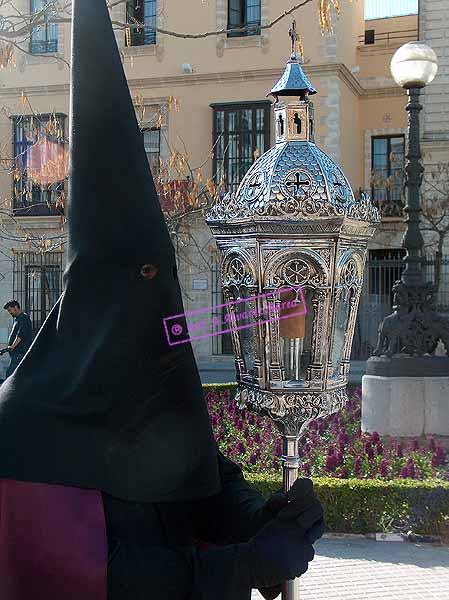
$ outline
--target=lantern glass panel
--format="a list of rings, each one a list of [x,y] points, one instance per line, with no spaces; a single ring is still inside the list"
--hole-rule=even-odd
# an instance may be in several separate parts
[[[256,362],[258,358],[257,352],[258,350],[258,328],[256,324],[257,306],[257,301],[253,293],[249,292],[246,288],[242,288],[234,299],[238,301],[234,306],[235,319],[242,352],[242,357],[245,364],[245,372],[251,377],[257,377],[257,373]],[[240,299],[245,301],[240,302]]]
[[[347,332],[348,332],[351,307],[352,290],[347,288],[343,288],[338,291],[336,302],[334,330],[331,359],[334,377],[338,377],[343,357]]]
[[[306,374],[312,358],[313,313],[312,302],[313,290],[304,290],[304,297],[306,305],[304,306],[301,301],[294,292],[280,294],[280,309],[279,332],[281,344],[285,380],[292,382],[300,381],[306,379]]]

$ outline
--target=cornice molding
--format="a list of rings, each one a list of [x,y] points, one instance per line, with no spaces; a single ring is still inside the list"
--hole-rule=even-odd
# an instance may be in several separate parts
[[[281,68],[263,69],[245,71],[235,71],[200,74],[194,73],[163,77],[128,79],[130,89],[137,89],[148,88],[155,89],[163,87],[180,87],[190,85],[205,85],[213,83],[219,84],[254,81],[274,80],[280,76]],[[393,86],[374,88],[364,88],[347,67],[341,63],[332,63],[317,65],[305,65],[304,69],[308,77],[336,76],[350,88],[354,94],[360,97],[376,97],[399,96],[405,93],[401,88]],[[60,84],[41,86],[43,85],[6,88],[0,88],[0,97],[18,97],[23,93],[32,96],[69,94],[69,83]]]

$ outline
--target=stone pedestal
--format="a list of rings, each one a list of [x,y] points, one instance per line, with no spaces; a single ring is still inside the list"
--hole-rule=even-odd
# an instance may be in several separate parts
[[[423,377],[399,377],[372,375],[365,375],[362,380],[362,430],[370,432],[377,431],[380,435],[396,437],[449,437],[449,376]]]

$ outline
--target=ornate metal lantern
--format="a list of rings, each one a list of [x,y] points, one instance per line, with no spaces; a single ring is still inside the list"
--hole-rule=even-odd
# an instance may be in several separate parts
[[[239,405],[269,416],[278,424],[284,439],[284,483],[287,491],[298,476],[297,440],[302,429],[310,420],[338,410],[345,401],[352,341],[361,289],[368,241],[373,235],[379,219],[377,211],[366,196],[356,199],[347,178],[334,161],[315,145],[313,107],[308,97],[316,92],[306,77],[295,51],[295,27],[292,28],[292,56],[282,77],[271,92],[275,99],[276,144],[253,164],[235,194],[229,194],[210,211],[206,218],[220,250],[222,284],[226,301],[230,302],[230,317],[239,388],[238,399]],[[238,328],[239,313],[252,314],[257,322],[269,305],[277,318],[252,327]],[[294,303],[305,304],[306,314],[299,315]],[[296,315],[288,319],[288,310]],[[295,290],[299,288],[303,291],[301,297]]]

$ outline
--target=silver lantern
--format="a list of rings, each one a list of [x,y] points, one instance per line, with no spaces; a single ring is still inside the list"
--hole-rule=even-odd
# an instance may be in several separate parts
[[[324,152],[315,145],[313,107],[308,97],[316,92],[304,73],[295,49],[295,24],[291,30],[292,55],[281,78],[273,89],[276,136],[276,144],[253,164],[235,193],[228,194],[209,211],[207,220],[219,248],[221,263],[221,279],[225,300],[228,304],[239,389],[237,399],[239,406],[267,415],[275,421],[283,437],[283,455],[284,488],[287,492],[297,478],[299,464],[298,441],[300,434],[311,420],[339,410],[347,399],[347,386],[352,342],[362,285],[368,242],[374,234],[379,219],[377,210],[364,194],[357,200],[341,168]],[[253,315],[253,327],[238,327],[242,310],[246,317]],[[296,600],[295,582],[290,582],[283,597]],[[268,313],[275,318],[266,319]]]

